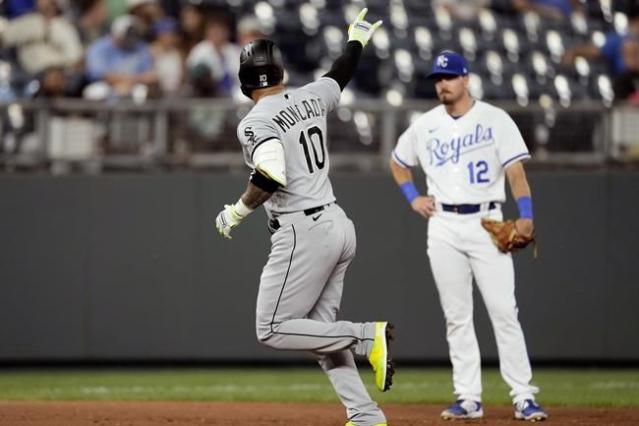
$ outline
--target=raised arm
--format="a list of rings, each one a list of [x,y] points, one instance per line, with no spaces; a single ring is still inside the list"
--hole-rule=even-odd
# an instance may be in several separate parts
[[[383,22],[380,20],[372,24],[364,20],[368,8],[364,8],[349,27],[348,34],[349,38],[345,49],[343,53],[333,64],[330,70],[324,76],[335,80],[339,85],[342,91],[351,79],[355,71],[363,50],[375,31]]]
[[[356,41],[349,41],[342,55],[336,59],[331,68],[324,76],[335,80],[340,87],[340,91],[344,89],[353,76],[362,53],[363,45]]]

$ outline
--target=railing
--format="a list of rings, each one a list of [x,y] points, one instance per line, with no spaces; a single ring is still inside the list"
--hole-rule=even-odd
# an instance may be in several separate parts
[[[0,167],[6,171],[22,169],[49,170],[55,174],[73,171],[96,172],[115,169],[153,170],[220,168],[230,169],[244,167],[240,147],[234,131],[242,116],[248,112],[250,104],[239,105],[225,99],[167,99],[136,103],[131,101],[95,102],[72,99],[59,99],[54,101],[36,100],[0,105]],[[560,106],[534,104],[523,106],[513,102],[496,103],[510,113],[518,125],[533,155],[532,164],[601,165],[612,159],[636,158],[639,145],[639,109],[627,106],[608,109],[595,102],[573,104],[568,109]],[[415,117],[436,105],[434,101],[407,101],[396,107],[382,100],[359,100],[341,106],[330,116],[328,141],[333,169],[379,170],[387,167],[389,155],[399,136]]]

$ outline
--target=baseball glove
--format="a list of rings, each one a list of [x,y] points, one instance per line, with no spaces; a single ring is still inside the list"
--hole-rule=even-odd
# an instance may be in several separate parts
[[[484,228],[490,235],[492,240],[499,249],[500,251],[505,253],[514,251],[525,248],[529,244],[535,240],[534,234],[529,237],[519,234],[516,228],[514,220],[499,221],[488,219],[482,219],[481,223]]]

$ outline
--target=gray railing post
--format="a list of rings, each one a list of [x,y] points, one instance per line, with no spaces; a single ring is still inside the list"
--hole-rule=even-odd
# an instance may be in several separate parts
[[[397,115],[400,110],[385,103],[385,108],[382,112],[383,119],[382,120],[382,131],[380,145],[380,166],[386,171],[389,167],[389,161],[391,153],[397,140]]]
[[[154,162],[156,163],[165,158],[168,153],[168,118],[169,112],[165,103],[159,103],[154,113],[154,141],[152,157]]]
[[[42,151],[42,157],[45,161],[49,161],[49,141],[48,137],[49,131],[49,124],[50,114],[48,106],[39,102],[33,105],[36,110],[36,130],[41,145]]]
[[[603,129],[602,133],[601,150],[602,157],[604,161],[612,158],[612,133],[613,129],[612,124],[612,117],[614,110],[613,108],[606,108],[603,113],[602,125]]]

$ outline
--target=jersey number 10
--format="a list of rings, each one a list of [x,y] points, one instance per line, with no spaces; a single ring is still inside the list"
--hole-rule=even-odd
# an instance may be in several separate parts
[[[489,178],[486,177],[486,173],[488,172],[488,165],[486,161],[478,161],[477,163],[469,162],[468,165],[470,184],[481,183],[485,183],[489,182]]]
[[[299,142],[303,148],[308,168],[310,173],[314,173],[313,163],[308,145],[310,144],[313,152],[314,162],[318,170],[319,169],[323,169],[325,164],[326,155],[325,150],[323,137],[320,127],[314,126],[309,128],[306,132],[302,131],[300,134]],[[318,155],[318,154],[318,149],[321,149],[321,162]],[[320,148],[316,147],[318,143]],[[307,144],[307,136],[309,141]]]

